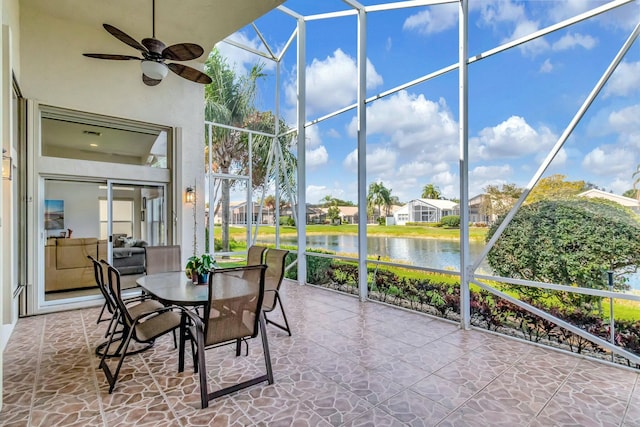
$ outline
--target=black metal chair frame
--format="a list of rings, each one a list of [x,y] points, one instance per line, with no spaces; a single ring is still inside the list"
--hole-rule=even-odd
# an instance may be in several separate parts
[[[142,312],[135,317],[131,317],[125,302],[120,296],[121,287],[120,282],[120,275],[117,269],[107,263],[108,272],[109,288],[113,289],[112,294],[117,304],[123,325],[123,330],[120,336],[121,341],[122,336],[126,336],[125,340],[120,343],[118,352],[119,360],[116,369],[112,372],[106,361],[109,354],[109,348],[114,341],[117,331],[112,331],[100,361],[99,366],[103,371],[109,384],[109,393],[111,394],[114,388],[125,357],[132,354],[127,352],[128,347],[132,339],[139,343],[148,344],[142,349],[136,352],[144,351],[154,344],[156,338],[181,327],[183,320],[178,321],[172,328],[161,330],[151,336],[144,339],[137,333],[137,327],[144,321],[148,321],[153,318],[176,310],[185,311],[183,308],[175,306],[163,306],[154,310]]]
[[[105,350],[109,340],[103,342],[96,347],[95,352],[96,356],[119,357],[124,344],[124,338],[127,332],[126,324],[122,321],[120,309],[118,307],[111,292],[108,288],[104,280],[104,274],[102,266],[108,264],[103,260],[99,262],[91,256],[87,256],[93,262],[96,283],[105,299],[104,307],[106,306],[111,315],[109,324],[103,337],[107,338],[114,333],[112,341],[120,343],[113,353],[109,353]],[[143,302],[146,307],[152,308],[147,296],[141,295],[123,299],[126,305],[135,302]],[[131,355],[136,354],[146,350],[154,344],[150,343],[148,346],[130,351],[126,354]],[[158,308],[159,304],[152,304]],[[123,327],[118,331],[118,326]]]
[[[266,320],[262,312],[262,302],[264,294],[264,281],[265,265],[253,265],[255,266],[236,267],[225,269],[215,269],[210,274],[208,285],[209,289],[209,295],[212,295],[213,275],[237,271],[260,268],[260,283],[253,332],[250,338],[255,338],[260,332],[265,360],[266,373],[249,380],[211,392],[208,391],[206,369],[198,369],[205,366],[205,350],[226,345],[236,344],[236,357],[240,354],[240,338],[205,346],[205,339],[209,325],[208,320],[212,306],[211,298],[204,307],[204,319],[198,318],[193,312],[185,311],[183,318],[184,333],[181,333],[179,364],[179,373],[184,371],[184,356],[185,342],[188,337],[195,346],[195,350],[192,345],[192,354],[194,366],[194,372],[199,374],[201,402],[202,408],[208,407],[208,402],[221,396],[229,394],[266,381],[270,384],[274,384],[274,379],[266,329]],[[190,319],[189,325],[185,322]]]
[[[266,289],[264,293],[270,292],[274,292],[274,299],[273,304],[269,307],[262,307],[265,319],[267,324],[271,324],[288,333],[289,336],[293,336],[292,335],[279,293],[279,289],[284,278],[286,263],[286,257],[289,251],[280,249],[275,249],[269,248],[265,257],[265,261],[267,264],[267,269],[276,268],[272,265],[269,265],[269,252],[274,251],[280,251],[279,255],[282,255],[282,268],[275,272],[274,276],[277,280],[275,289]],[[275,310],[276,306],[279,306],[284,320],[284,325],[278,323],[269,319],[267,314]]]

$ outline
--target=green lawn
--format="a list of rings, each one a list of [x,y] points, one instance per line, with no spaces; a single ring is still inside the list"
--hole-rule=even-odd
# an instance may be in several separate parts
[[[460,229],[449,229],[440,227],[418,226],[389,226],[367,225],[367,235],[376,236],[411,237],[427,238],[450,239],[458,239],[460,234]],[[348,234],[357,235],[358,231],[358,225],[306,225],[306,234],[311,235],[335,235]],[[479,240],[483,240],[488,229],[485,227],[469,227],[469,239]],[[244,227],[230,227],[230,231],[231,237],[237,240],[244,240],[246,235],[246,231]],[[275,235],[275,226],[259,226],[259,235]],[[296,235],[297,231],[295,227],[281,226],[280,231],[281,235]],[[221,230],[220,227],[215,227],[215,236],[219,239]]]

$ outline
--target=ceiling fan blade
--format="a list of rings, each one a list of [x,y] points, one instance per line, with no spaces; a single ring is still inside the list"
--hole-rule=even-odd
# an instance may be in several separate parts
[[[192,81],[198,83],[204,84],[208,84],[212,82],[212,79],[207,75],[195,69],[182,64],[170,63],[167,65],[169,69],[178,75],[184,78]]]
[[[149,77],[144,74],[142,74],[142,79],[144,83],[148,86],[155,86],[159,84],[162,80],[158,79],[153,79]]]
[[[190,43],[180,43],[165,48],[162,52],[162,57],[169,60],[186,61],[195,59],[199,57],[204,53],[204,49],[200,46],[196,44]]]
[[[87,57],[100,59],[115,60],[141,60],[141,58],[136,57],[127,55],[113,54],[108,54],[88,53],[84,53],[83,55]]]
[[[142,44],[147,48],[149,52],[161,55],[166,46],[164,43],[157,39],[153,38],[145,38],[142,40]]]
[[[146,53],[147,49],[137,41],[122,31],[115,27],[105,23],[103,26],[108,32],[121,41],[126,44],[136,49]]]

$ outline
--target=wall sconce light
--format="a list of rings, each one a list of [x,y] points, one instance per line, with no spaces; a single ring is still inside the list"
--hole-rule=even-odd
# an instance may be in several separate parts
[[[13,163],[12,160],[11,156],[7,155],[7,150],[3,148],[2,151],[2,178],[5,180],[12,180]]]
[[[194,187],[187,187],[185,193],[185,201],[188,203],[194,203],[195,201],[195,192],[193,188]]]

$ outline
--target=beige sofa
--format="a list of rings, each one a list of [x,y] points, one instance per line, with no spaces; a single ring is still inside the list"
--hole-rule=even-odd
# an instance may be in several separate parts
[[[106,258],[106,250],[107,246],[105,241],[100,241],[96,238],[49,238],[45,247],[45,292],[95,287],[96,285],[92,264],[86,256],[91,255],[97,259]]]

